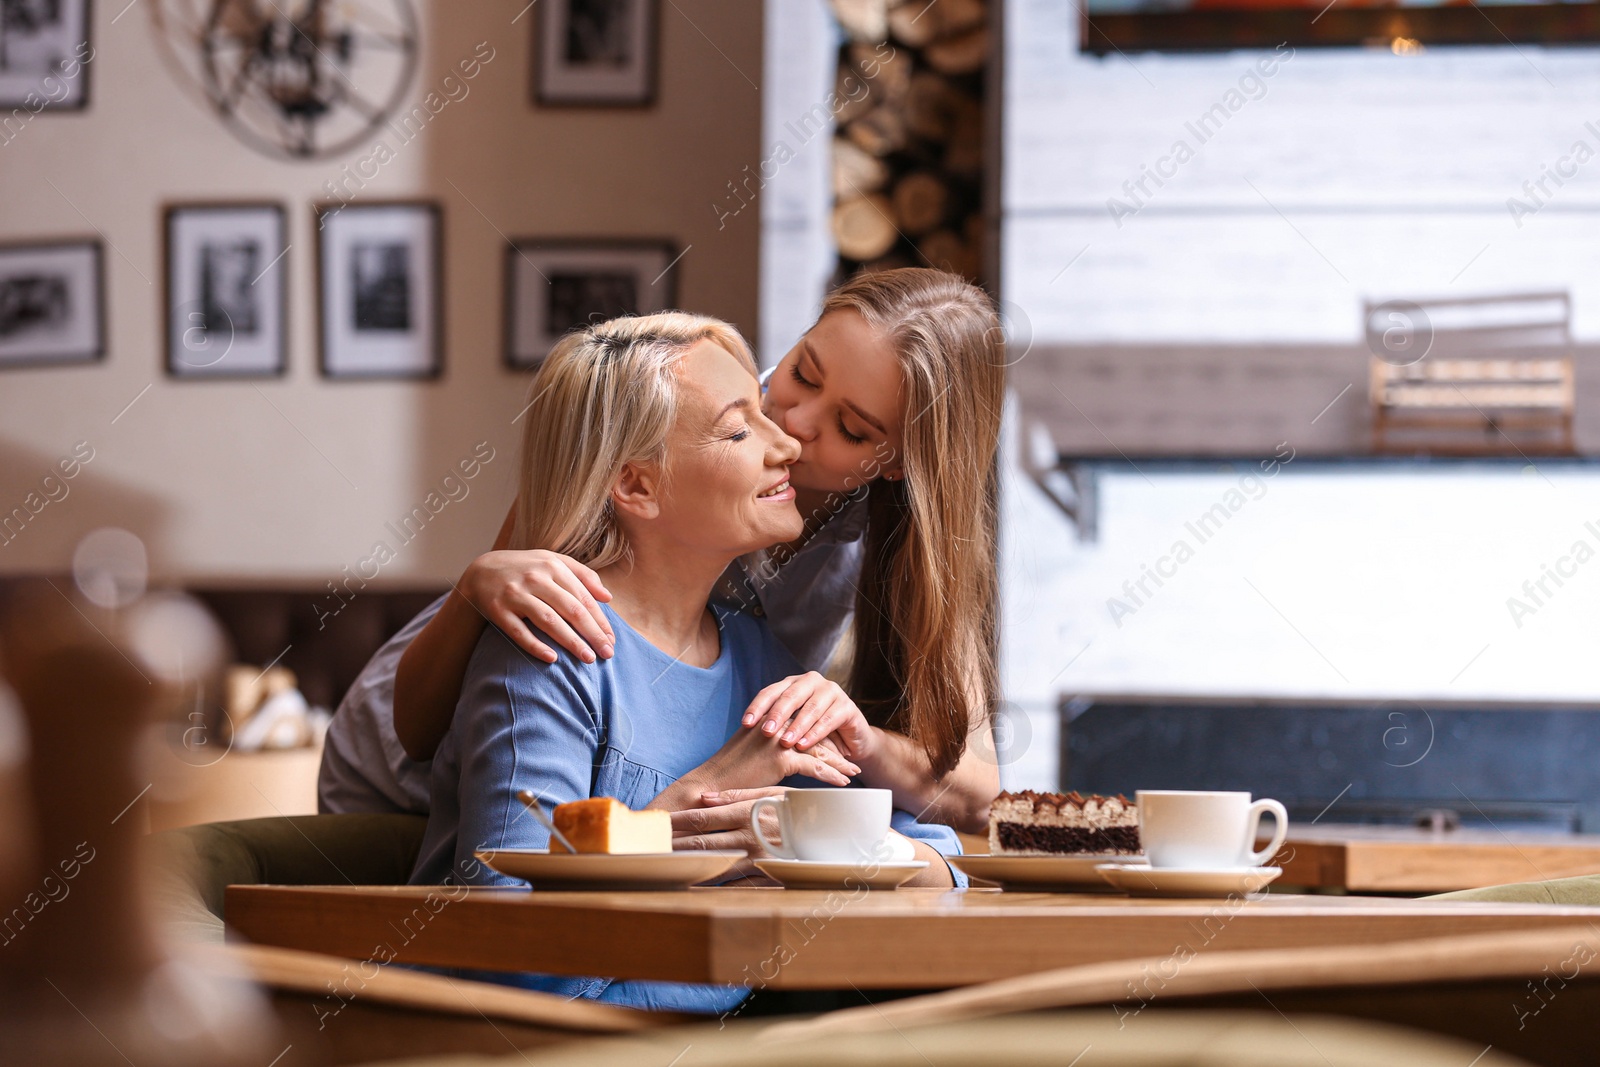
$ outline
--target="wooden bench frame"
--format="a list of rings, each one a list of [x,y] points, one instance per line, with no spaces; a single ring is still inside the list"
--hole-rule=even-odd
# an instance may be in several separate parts
[[[1362,312],[1370,351],[1369,388],[1374,452],[1424,450],[1439,454],[1574,453],[1575,374],[1570,352],[1570,296],[1564,292],[1488,296],[1408,302],[1411,307],[1397,311],[1395,303],[1366,303]],[[1389,347],[1383,317],[1404,322],[1406,343],[1423,345],[1414,363],[1400,363],[1377,354]],[[1453,316],[1467,325],[1436,326],[1435,315],[1448,324]]]

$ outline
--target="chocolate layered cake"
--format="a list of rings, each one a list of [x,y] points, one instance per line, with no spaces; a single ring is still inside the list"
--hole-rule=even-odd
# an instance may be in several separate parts
[[[993,803],[990,814],[989,835],[991,853],[1019,855],[1138,854],[1141,850],[1137,805],[1120,795],[1115,797],[1023,791],[1001,793]]]

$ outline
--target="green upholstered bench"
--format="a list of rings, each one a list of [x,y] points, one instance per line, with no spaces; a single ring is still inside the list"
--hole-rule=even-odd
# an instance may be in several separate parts
[[[1509,903],[1525,903],[1600,906],[1600,875],[1579,876],[1541,881],[1517,883],[1437,894],[1426,899],[1441,899]]]
[[[403,885],[410,876],[427,821],[423,816],[392,814],[348,814],[265,818],[199,825],[157,833],[147,838],[147,853],[153,873],[157,918],[171,934],[185,940],[224,941],[224,896],[229,884],[354,885]]]

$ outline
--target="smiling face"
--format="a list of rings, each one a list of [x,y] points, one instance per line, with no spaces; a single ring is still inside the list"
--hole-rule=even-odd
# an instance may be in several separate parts
[[[677,362],[677,413],[666,440],[664,472],[630,467],[620,479],[614,499],[620,511],[649,520],[649,534],[662,537],[681,548],[732,559],[739,555],[798,537],[803,527],[788,480],[789,466],[799,454],[801,446],[761,413],[759,383],[737,358],[708,339],[691,347]],[[647,489],[647,496],[633,495]]]
[[[800,459],[791,465],[791,476],[796,487],[828,492],[852,489],[882,474],[897,475],[900,471],[902,384],[899,361],[888,340],[855,311],[841,310],[827,313],[780,362],[770,378],[763,403],[767,416],[801,443]]]

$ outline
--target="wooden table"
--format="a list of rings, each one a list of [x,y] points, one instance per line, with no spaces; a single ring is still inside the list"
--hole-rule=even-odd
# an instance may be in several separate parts
[[[1600,908],[1486,904],[1278,894],[1251,900],[1140,900],[1111,896],[918,889],[874,893],[712,888],[675,892],[532,892],[524,889],[232,886],[227,890],[226,911],[229,924],[248,940],[365,960],[695,982],[730,982],[777,988],[946,988],[1084,963],[1193,951],[1382,942],[1459,933],[1521,930],[1600,921]]]
[[[1284,868],[1283,885],[1344,889],[1356,892],[1430,893],[1589,874],[1600,874],[1600,835],[1471,829],[1435,831],[1419,828],[1329,824],[1304,826],[1291,824],[1289,837],[1275,861]]]

